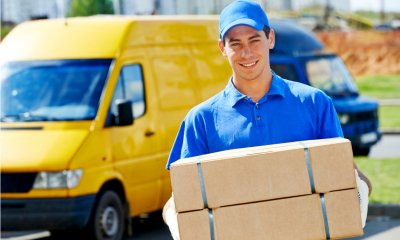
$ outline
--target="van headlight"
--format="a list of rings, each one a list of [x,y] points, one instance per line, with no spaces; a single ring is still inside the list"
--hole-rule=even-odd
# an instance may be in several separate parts
[[[79,183],[82,176],[83,170],[79,169],[74,171],[66,170],[58,172],[39,172],[36,177],[33,185],[33,189],[45,189],[68,188],[72,188],[76,187]]]
[[[349,123],[350,117],[350,115],[348,114],[338,114],[338,117],[341,124],[345,124]]]

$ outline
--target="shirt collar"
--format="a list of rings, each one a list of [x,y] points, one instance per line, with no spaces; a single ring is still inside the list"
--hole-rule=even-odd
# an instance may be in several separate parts
[[[285,85],[284,81],[271,70],[273,76],[271,85],[269,91],[260,99],[259,103],[266,101],[267,96],[270,95],[280,95],[285,98]],[[232,79],[234,77],[231,77],[228,84],[225,89],[225,94],[228,99],[229,102],[232,107],[240,100],[246,97],[247,96],[243,94],[238,91],[234,85],[233,86]]]

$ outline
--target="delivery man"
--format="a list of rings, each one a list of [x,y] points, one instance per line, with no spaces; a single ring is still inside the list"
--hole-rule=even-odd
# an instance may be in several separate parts
[[[183,121],[171,152],[167,166],[180,159],[231,149],[299,141],[328,138],[343,137],[341,127],[331,99],[320,90],[300,83],[282,79],[270,69],[269,56],[269,49],[273,49],[275,42],[275,35],[273,29],[270,29],[267,16],[258,3],[246,0],[239,0],[226,7],[221,13],[219,23],[220,37],[218,44],[222,54],[227,57],[233,71],[233,75],[224,90],[210,99],[193,108]],[[370,195],[371,184],[367,177],[359,171],[355,164],[358,175],[368,186]],[[165,221],[167,212],[171,204],[171,199],[164,207],[163,216]]]

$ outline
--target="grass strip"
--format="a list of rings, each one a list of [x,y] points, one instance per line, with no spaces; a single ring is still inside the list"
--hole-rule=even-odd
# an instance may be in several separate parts
[[[391,105],[387,106],[379,106],[378,114],[379,116],[379,126],[385,128],[400,128],[400,105]]]
[[[372,184],[372,192],[369,199],[370,202],[385,203],[400,203],[400,159],[371,159],[367,157],[355,157],[354,159],[358,167],[370,180]]]
[[[368,76],[356,77],[355,81],[359,89],[360,94],[381,99],[400,99],[400,74],[393,74],[389,75],[382,75]]]

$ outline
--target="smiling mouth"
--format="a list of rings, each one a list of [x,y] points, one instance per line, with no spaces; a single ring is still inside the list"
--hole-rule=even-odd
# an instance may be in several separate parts
[[[252,63],[240,64],[240,65],[244,67],[252,67],[258,63],[258,59],[257,61],[251,62]]]

